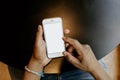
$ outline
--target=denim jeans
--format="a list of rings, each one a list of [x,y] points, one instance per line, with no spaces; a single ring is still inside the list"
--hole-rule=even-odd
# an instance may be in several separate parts
[[[87,72],[77,69],[69,71],[59,74],[44,74],[44,77],[42,77],[42,80],[93,80],[95,79],[91,76],[92,75]],[[98,61],[106,72],[108,71],[106,66],[103,62],[102,59]]]

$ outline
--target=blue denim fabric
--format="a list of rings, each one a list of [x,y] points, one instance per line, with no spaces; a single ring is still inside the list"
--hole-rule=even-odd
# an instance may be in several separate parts
[[[74,70],[73,70],[61,73],[62,74],[44,74],[44,78],[43,76],[41,80],[93,80],[95,79],[91,76],[92,75],[87,72],[77,69],[76,69]],[[99,61],[98,61],[106,72],[108,71],[107,67],[106,66],[103,62],[101,58]]]

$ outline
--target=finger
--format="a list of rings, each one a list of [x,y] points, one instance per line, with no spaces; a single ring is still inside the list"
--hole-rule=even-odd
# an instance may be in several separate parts
[[[64,32],[64,34],[69,34],[70,32],[70,30],[69,29],[65,29]]]
[[[70,53],[72,53],[74,49],[74,47],[73,46],[69,46],[68,51]]]
[[[80,59],[78,60],[82,60],[83,59],[83,55],[79,56],[76,57]]]
[[[73,56],[69,53],[65,51],[63,54],[67,60],[68,61],[75,66],[79,68],[81,65],[82,67],[82,65],[78,59]]]
[[[83,45],[85,49],[91,49],[90,45],[86,44]]]
[[[81,52],[82,48],[82,45],[76,40],[71,38],[65,37],[62,39],[66,42],[67,42],[74,47],[74,48],[78,53]]]
[[[39,43],[43,38],[42,34],[43,36],[43,32],[42,27],[40,24],[38,27],[38,30],[36,34],[36,43]]]
[[[67,43],[66,42],[65,47],[68,47],[69,45],[69,43]]]

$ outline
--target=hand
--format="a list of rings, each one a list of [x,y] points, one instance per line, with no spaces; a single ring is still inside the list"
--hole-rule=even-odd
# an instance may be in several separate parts
[[[46,53],[45,42],[43,39],[43,33],[42,26],[39,25],[38,27],[38,31],[36,35],[36,39],[33,52],[32,59],[31,57],[32,62],[36,62],[40,64],[41,66],[42,64],[42,67],[46,66],[51,60],[51,59],[47,57]],[[64,32],[65,34],[69,34],[71,32],[67,29],[65,29]]]
[[[90,72],[94,70],[94,68],[95,68],[99,65],[96,58],[93,53],[89,45],[84,45],[80,44],[77,40],[71,38],[65,37],[63,38],[66,43],[69,43],[68,50],[69,51],[65,51],[64,54],[64,55],[68,61],[78,68],[82,70]],[[77,57],[73,56],[74,53],[73,52],[74,49],[76,51],[78,56]]]
[[[39,25],[38,28],[38,30],[36,34],[36,38],[33,51],[32,58],[31,59],[35,61],[36,62],[37,62],[43,67],[47,65],[50,61],[51,59],[48,58],[46,54],[45,41],[43,39],[43,30],[41,25]]]
[[[38,31],[36,35],[36,38],[34,48],[33,53],[28,65],[27,66],[29,69],[37,72],[42,72],[43,71],[43,67],[44,67],[52,60],[48,58],[46,54],[45,41],[44,42],[42,35],[43,37],[43,33],[42,26],[39,25],[38,27]],[[37,76],[27,71],[26,70],[23,78],[23,80],[40,80],[41,77],[39,76]],[[67,33],[71,32],[67,29],[65,29],[64,32],[65,34],[69,34]]]

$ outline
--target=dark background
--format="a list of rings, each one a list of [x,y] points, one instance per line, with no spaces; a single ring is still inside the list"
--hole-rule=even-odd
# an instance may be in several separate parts
[[[35,34],[37,30],[37,25],[41,23],[42,19],[49,17],[62,17],[63,21],[64,28],[68,28],[72,31],[71,32],[69,36],[79,40],[82,43],[89,44],[92,48],[97,58],[98,59],[99,59],[110,52],[114,48],[120,43],[120,15],[120,1],[118,0],[67,0],[18,0],[6,0],[8,1],[4,1],[0,2],[0,61],[2,61],[10,65],[11,66],[22,69],[27,63],[29,60],[31,56],[35,38]]]

